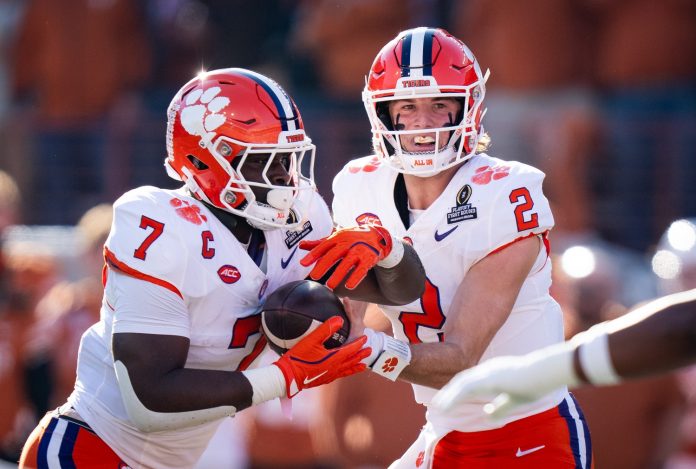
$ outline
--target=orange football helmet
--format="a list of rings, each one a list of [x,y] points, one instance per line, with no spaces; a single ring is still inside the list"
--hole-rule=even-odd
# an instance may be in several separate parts
[[[253,71],[237,68],[227,68],[202,73],[182,87],[173,99],[168,109],[166,169],[170,176],[185,183],[188,189],[200,199],[216,207],[246,218],[250,224],[260,229],[295,228],[303,222],[304,214],[298,199],[300,191],[316,190],[313,171],[315,147],[305,132],[301,116],[294,102],[276,82]],[[260,180],[248,180],[242,175],[245,162],[250,154],[269,155]],[[268,172],[275,158],[282,158],[290,179],[289,185],[279,185],[270,179]],[[267,190],[265,200],[259,200],[251,188],[255,187]],[[301,170],[305,157],[309,158],[306,174]]]
[[[463,42],[442,29],[421,27],[401,32],[398,36],[384,46],[375,59],[370,70],[362,96],[371,124],[375,152],[385,162],[400,172],[423,176],[429,176],[466,160],[474,154],[479,140],[483,133],[481,119],[485,111],[482,107],[485,91],[485,85],[489,72],[484,75],[473,54]],[[443,127],[414,130],[396,129],[392,123],[388,107],[389,101],[423,98],[440,98],[444,96],[457,99],[463,106],[454,122]],[[409,152],[402,148],[400,137],[409,134],[422,134],[424,130],[436,133],[435,151],[429,152]],[[439,142],[439,135],[448,135],[448,142]]]

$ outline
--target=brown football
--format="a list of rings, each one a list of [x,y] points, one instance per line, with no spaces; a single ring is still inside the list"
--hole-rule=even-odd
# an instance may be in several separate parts
[[[309,280],[301,280],[288,283],[280,287],[268,296],[262,310],[262,328],[270,347],[280,355],[293,346],[331,316],[341,316],[344,320],[343,327],[324,343],[327,348],[337,347],[345,343],[350,331],[350,324],[340,299],[330,290],[322,284]]]

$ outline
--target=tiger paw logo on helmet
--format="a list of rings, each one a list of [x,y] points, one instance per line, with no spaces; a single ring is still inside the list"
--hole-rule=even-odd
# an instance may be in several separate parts
[[[189,134],[199,136],[202,138],[201,146],[205,146],[205,143],[210,142],[215,135],[215,130],[226,122],[226,117],[218,112],[229,106],[230,100],[228,97],[217,95],[222,91],[220,87],[215,86],[205,90],[199,89],[194,90],[187,95],[185,99],[185,106],[180,113],[182,126]]]

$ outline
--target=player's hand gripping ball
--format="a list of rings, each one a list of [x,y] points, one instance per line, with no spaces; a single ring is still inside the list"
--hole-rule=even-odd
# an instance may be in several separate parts
[[[340,299],[330,290],[322,284],[309,280],[300,280],[283,285],[269,295],[262,309],[262,328],[270,347],[280,355],[287,351],[329,318],[333,316],[341,316],[344,320],[343,326],[328,339],[324,344],[326,348],[334,348],[343,345],[349,336],[350,328],[350,323]]]

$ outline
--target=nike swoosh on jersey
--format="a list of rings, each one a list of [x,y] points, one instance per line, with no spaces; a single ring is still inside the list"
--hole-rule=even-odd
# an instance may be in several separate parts
[[[325,371],[311,378],[309,378],[305,377],[304,381],[304,385],[310,384],[311,383],[319,378],[328,372],[328,370],[325,370]]]
[[[518,446],[518,449],[516,453],[516,457],[521,457],[527,455],[545,448],[545,444],[537,447],[522,451]]]
[[[281,265],[282,269],[286,269],[288,266],[291,260],[295,254],[298,248],[296,247],[295,247],[288,257],[287,260],[282,258],[281,259]]]
[[[437,230],[435,231],[434,236],[435,240],[438,242],[442,241],[444,239],[457,229],[460,225],[457,225],[445,232],[440,234]]]

